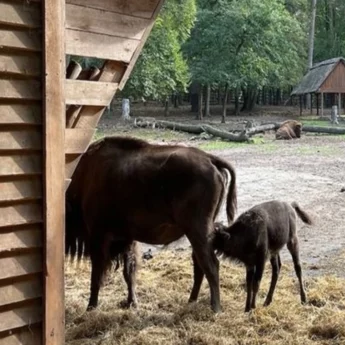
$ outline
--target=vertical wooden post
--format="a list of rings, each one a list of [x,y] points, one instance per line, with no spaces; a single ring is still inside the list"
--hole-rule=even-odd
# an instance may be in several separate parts
[[[342,95],[340,92],[338,95],[338,115],[340,116],[342,113],[342,105],[341,98],[342,100]]]
[[[319,115],[319,93],[317,93],[316,96],[316,103],[317,111],[317,115]]]
[[[310,114],[313,114],[313,95],[314,94],[310,93]]]
[[[324,111],[324,95],[322,91],[321,93],[321,117],[323,117]]]
[[[65,0],[42,0],[42,7],[44,19],[43,42],[43,59],[44,63],[43,80],[43,98],[44,148],[44,223],[45,227],[44,238],[44,298],[43,302],[44,308],[43,345],[64,345],[64,316],[65,312],[64,293],[64,247],[65,203],[64,183],[65,179],[65,151],[64,147],[65,121],[65,41],[64,37],[65,27]]]
[[[302,97],[304,96],[300,95],[299,97],[300,109],[300,117],[302,115],[303,111]]]

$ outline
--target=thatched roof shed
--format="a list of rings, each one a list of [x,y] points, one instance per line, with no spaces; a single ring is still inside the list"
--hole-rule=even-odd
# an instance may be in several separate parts
[[[345,93],[345,58],[339,57],[320,62],[315,64],[302,79],[299,85],[294,88],[291,95],[301,95],[313,93]]]

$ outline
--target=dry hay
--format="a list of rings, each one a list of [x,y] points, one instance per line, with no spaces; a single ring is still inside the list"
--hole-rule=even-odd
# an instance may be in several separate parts
[[[204,281],[198,302],[188,305],[187,302],[192,283],[192,263],[189,251],[180,252],[164,251],[155,256],[152,260],[143,263],[138,275],[138,283],[137,290],[139,302],[139,309],[123,309],[119,306],[126,297],[126,289],[121,272],[111,273],[100,293],[100,302],[98,310],[84,313],[89,296],[90,266],[84,263],[78,269],[68,263],[66,269],[66,344],[73,345],[99,344],[106,345],[169,345],[173,344],[204,345],[244,345],[267,344],[272,345],[345,344],[345,280],[331,276],[306,279],[306,287],[309,303],[303,307],[300,302],[297,282],[290,264],[283,265],[272,305],[266,308],[262,307],[270,279],[270,270],[267,266],[259,294],[257,309],[249,314],[244,314],[245,295],[245,272],[244,267],[223,261],[221,265],[221,297],[223,312],[217,315],[210,310],[208,284]]]

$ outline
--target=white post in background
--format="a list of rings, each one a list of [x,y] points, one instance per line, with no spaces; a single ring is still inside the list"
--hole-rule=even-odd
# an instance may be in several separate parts
[[[125,120],[130,120],[130,100],[126,98],[125,97],[122,101],[122,114],[121,118]]]
[[[332,124],[339,124],[338,119],[338,107],[337,105],[333,105],[332,107],[331,114],[331,120]]]

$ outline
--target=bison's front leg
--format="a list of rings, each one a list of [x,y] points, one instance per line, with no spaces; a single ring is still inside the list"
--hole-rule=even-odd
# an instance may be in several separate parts
[[[124,278],[126,282],[128,290],[127,307],[134,306],[132,307],[137,307],[138,303],[135,291],[136,283],[136,277],[138,257],[137,256],[137,246],[136,242],[133,242],[128,250],[124,254],[124,267],[123,272]]]

